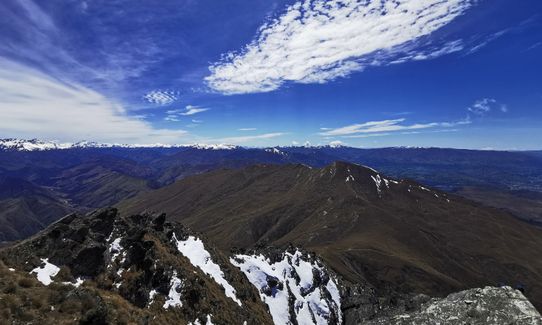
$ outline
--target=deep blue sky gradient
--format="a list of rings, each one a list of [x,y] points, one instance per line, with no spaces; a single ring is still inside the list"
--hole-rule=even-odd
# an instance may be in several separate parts
[[[51,32],[38,27],[52,43],[47,45],[37,40],[36,32],[25,21],[27,13],[17,0],[7,0],[0,3],[0,42],[10,46],[0,47],[0,57],[43,72],[59,80],[68,80],[94,90],[123,105],[128,116],[138,116],[154,128],[181,129],[204,141],[277,133],[283,135],[262,139],[240,140],[239,144],[259,146],[302,144],[308,141],[313,145],[339,141],[352,146],[369,147],[396,146],[428,146],[470,148],[519,149],[542,149],[542,12],[542,0],[502,0],[482,1],[430,37],[437,39],[463,39],[469,44],[465,49],[428,60],[369,67],[362,71],[321,84],[304,84],[290,83],[272,92],[230,95],[220,94],[209,89],[203,79],[210,74],[209,66],[230,51],[238,51],[253,40],[260,26],[281,14],[286,6],[295,2],[262,0],[242,1],[181,0],[175,1],[42,1],[36,4],[54,23],[59,31]],[[468,121],[454,126],[389,132],[375,132],[366,137],[353,138],[321,135],[321,128],[338,128],[353,124],[401,118],[403,125]],[[156,89],[175,91],[178,98],[167,106],[146,102],[144,95]],[[187,104],[210,109],[190,116],[178,116],[178,121],[165,120],[168,110],[185,108]],[[467,109],[485,97],[496,101],[491,110],[483,114],[474,114]],[[55,53],[59,48],[65,51],[75,62]],[[486,45],[470,54],[469,49],[485,42]],[[81,65],[98,73],[87,73]],[[497,109],[506,104],[506,112]],[[243,128],[256,129],[248,131],[238,131]],[[499,36],[491,37],[502,31],[507,31]]]

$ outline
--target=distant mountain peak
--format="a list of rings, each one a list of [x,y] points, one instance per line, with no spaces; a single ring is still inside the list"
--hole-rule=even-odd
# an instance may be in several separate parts
[[[331,177],[345,183],[358,184],[367,184],[374,183],[374,189],[379,196],[386,190],[389,189],[391,184],[398,185],[403,181],[392,179],[386,176],[382,175],[376,170],[367,166],[341,161],[336,161],[322,169],[321,175],[325,175],[329,173]]]
[[[0,150],[29,151],[36,151],[57,150],[72,149],[95,148],[192,148],[206,150],[230,150],[240,148],[239,146],[228,144],[202,144],[198,143],[192,144],[163,144],[159,143],[151,144],[120,144],[116,143],[112,144],[108,143],[102,143],[90,141],[81,141],[73,143],[68,142],[64,143],[57,141],[45,141],[37,139],[25,139],[8,138],[4,139],[0,139]]]

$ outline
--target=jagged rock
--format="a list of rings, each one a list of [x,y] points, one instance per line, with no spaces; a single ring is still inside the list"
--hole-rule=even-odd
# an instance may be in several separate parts
[[[370,325],[399,324],[403,325],[462,324],[482,325],[495,324],[506,324],[531,325],[542,324],[542,318],[540,314],[534,307],[523,295],[520,291],[507,287],[486,287],[467,290],[451,294],[445,298],[439,299],[433,299],[421,305],[419,310],[409,313],[399,313],[391,316],[381,317],[364,323]]]
[[[445,324],[542,324],[540,315],[521,293],[508,287],[476,289],[459,292],[442,299],[432,299],[426,295],[400,293],[385,287],[373,287],[367,283],[351,283],[340,278],[315,253],[290,245],[285,248],[263,246],[253,250],[237,250],[230,259],[215,248],[203,235],[194,233],[180,224],[167,221],[166,215],[134,215],[127,217],[120,216],[116,209],[102,209],[84,216],[67,216],[32,238],[0,250],[0,316],[15,324],[28,323],[28,319],[45,323],[61,320],[66,323],[92,324],[135,323],[141,324],[204,323],[209,319],[216,324],[281,324],[410,324],[414,325]],[[27,314],[32,310],[36,316]]]
[[[46,297],[62,297],[61,301],[72,299],[74,305],[63,311],[82,324],[131,323],[124,318],[135,319],[138,323],[145,324],[152,318],[156,324],[171,323],[185,323],[210,319],[213,323],[220,324],[242,323],[253,324],[268,324],[272,323],[267,307],[259,300],[258,293],[239,269],[232,265],[224,255],[207,242],[202,242],[203,235],[193,233],[179,224],[166,222],[166,215],[134,215],[127,217],[120,216],[117,210],[111,208],[96,211],[85,216],[67,216],[28,240],[0,250],[0,260],[14,270],[13,276],[30,276],[39,280],[39,290],[47,292]],[[189,251],[182,251],[179,245],[189,245],[197,242],[201,247],[190,246]],[[49,301],[53,309],[59,309],[62,303]],[[46,319],[48,314],[38,311],[39,317]],[[200,255],[190,256],[196,247]],[[203,253],[203,261],[198,260]],[[0,303],[3,298],[0,290]],[[12,320],[16,323],[17,315]],[[0,288],[3,281],[0,277]],[[81,308],[87,305],[92,308]]]
[[[260,298],[268,305],[275,324],[342,324],[341,302],[337,280],[315,255],[294,247],[290,247],[285,250],[269,247],[236,254],[231,258],[231,262],[242,270],[251,282],[260,292]]]

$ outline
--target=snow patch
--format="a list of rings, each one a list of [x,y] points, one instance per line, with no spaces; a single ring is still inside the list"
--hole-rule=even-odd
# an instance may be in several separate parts
[[[114,261],[121,253],[123,249],[123,248],[120,243],[122,238],[121,239],[120,237],[115,239],[110,243],[109,247],[109,251],[111,255],[111,260]]]
[[[178,272],[174,271],[170,281],[170,290],[167,299],[164,304],[162,308],[167,309],[170,307],[181,307],[182,305],[181,296],[181,292],[182,286],[183,284],[181,279],[177,277],[177,273]]]
[[[275,147],[271,148],[266,148],[265,151],[271,153],[280,155],[284,156],[288,155],[286,153],[282,151]]]
[[[77,288],[80,287],[80,286],[84,281],[85,280],[80,277],[76,279],[75,283],[69,282],[61,282],[65,285],[69,285],[73,286]]]
[[[304,261],[302,252],[298,251],[294,253],[285,252],[282,260],[273,263],[263,255],[237,255],[230,259],[231,263],[240,268],[254,286],[259,290],[261,298],[268,306],[275,324],[290,324],[292,316],[298,324],[327,324],[331,322],[342,322],[340,310],[340,297],[338,288],[334,280],[326,274],[325,270],[315,262]],[[314,282],[315,276],[328,281],[325,287],[319,286]],[[293,314],[290,314],[290,302],[293,298]]]
[[[156,291],[158,290],[152,289],[149,293],[149,301],[147,305],[147,308],[151,308],[150,307],[154,301],[154,298],[158,292]]]
[[[32,270],[30,273],[36,273],[38,281],[47,286],[51,283],[53,282],[51,278],[57,275],[60,270],[61,269],[57,266],[53,264],[48,262],[48,258],[43,259],[42,257],[41,261],[44,264]]]
[[[371,177],[373,180],[375,184],[378,194],[380,195],[382,190],[381,185],[382,187],[382,179],[379,174],[376,174],[376,176],[372,176],[371,174]]]
[[[206,317],[206,321],[205,325],[213,325],[211,318],[212,315],[207,315]],[[189,322],[188,325],[201,325],[201,321],[200,323],[199,319],[197,319],[193,322]]]
[[[205,248],[202,241],[200,239],[190,235],[185,241],[179,241],[173,233],[173,239],[179,251],[190,260],[193,265],[199,268],[206,274],[212,278],[225,289],[226,296],[232,299],[240,306],[242,305],[241,301],[236,296],[236,291],[227,281],[224,277],[224,274],[218,265],[212,261],[210,253]]]

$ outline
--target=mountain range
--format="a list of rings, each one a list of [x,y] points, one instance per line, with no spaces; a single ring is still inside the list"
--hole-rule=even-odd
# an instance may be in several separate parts
[[[351,284],[335,273],[315,253],[293,246],[282,248],[262,247],[225,253],[215,247],[204,234],[194,232],[175,221],[168,222],[165,214],[147,214],[124,216],[115,209],[103,209],[84,215],[68,215],[38,234],[19,243],[0,249],[0,314],[3,320],[16,324],[58,323],[67,324],[266,324],[433,324],[437,321],[449,324],[541,324],[542,317],[521,292],[506,286],[471,289],[451,294],[444,298],[434,298],[424,295],[380,296],[364,282]]]
[[[542,156],[539,152],[476,151],[432,148],[398,148],[364,149],[337,146],[252,148],[223,145],[136,146],[92,144],[58,144],[10,139],[0,142],[0,249],[0,317],[13,323],[146,324],[433,324],[437,322],[453,324],[542,324],[542,319],[535,307],[542,308],[542,262],[536,256],[542,256],[541,200]]]
[[[533,224],[542,224],[542,207],[540,198],[542,179],[542,153],[534,151],[523,152],[481,151],[432,148],[396,148],[364,149],[338,146],[302,147],[248,148],[226,145],[192,145],[166,146],[108,145],[84,142],[77,144],[63,145],[35,140],[0,139],[0,177],[16,178],[34,187],[36,191],[45,192],[56,208],[49,211],[39,220],[32,211],[36,206],[29,207],[23,203],[29,197],[13,192],[0,198],[0,205],[6,207],[0,211],[0,221],[5,226],[0,229],[0,240],[7,241],[21,239],[42,229],[53,220],[62,217],[66,211],[86,212],[108,205],[112,205],[131,197],[154,190],[190,176],[222,168],[238,168],[258,164],[304,164],[318,169],[335,161],[346,161],[371,166],[392,177],[412,179],[425,185],[469,198],[486,205],[509,210],[516,216]],[[23,220],[13,221],[14,212]],[[14,225],[25,223],[24,229]]]
[[[300,246],[316,252],[338,274],[352,283],[368,283],[383,295],[414,292],[437,296],[472,287],[503,284],[522,288],[535,305],[542,307],[542,261],[531,257],[542,256],[542,230],[517,219],[509,213],[480,205],[460,197],[426,187],[413,181],[388,177],[370,168],[349,163],[336,162],[322,168],[314,168],[304,165],[257,165],[239,169],[223,169],[187,178],[155,191],[143,194],[117,204],[121,213],[128,215],[146,212],[166,212],[170,218],[208,236],[221,249],[226,252],[236,248]]]

